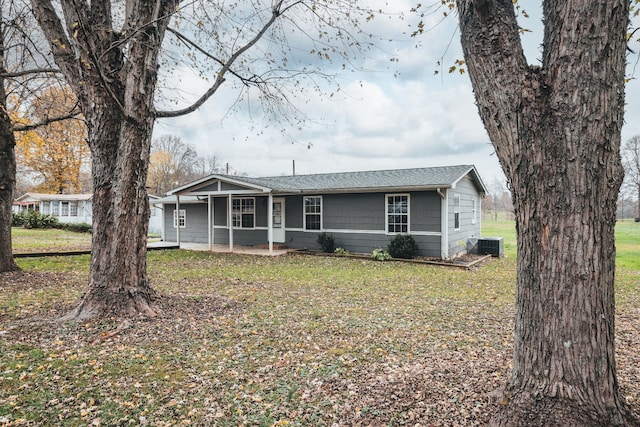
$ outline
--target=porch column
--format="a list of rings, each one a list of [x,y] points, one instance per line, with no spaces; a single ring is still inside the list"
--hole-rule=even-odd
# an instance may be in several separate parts
[[[232,196],[230,193],[228,196],[228,217],[227,221],[229,233],[229,251],[233,253],[233,237],[232,204]]]
[[[209,251],[212,251],[213,238],[212,231],[212,227],[213,223],[212,218],[212,199],[211,195],[208,195],[208,241]]]
[[[268,198],[268,216],[267,220],[268,226],[268,236],[269,254],[272,255],[273,253],[273,195],[270,191]]]
[[[176,227],[176,238],[178,246],[179,248],[180,246],[180,197],[177,193],[176,196],[176,217],[174,217],[174,223]]]

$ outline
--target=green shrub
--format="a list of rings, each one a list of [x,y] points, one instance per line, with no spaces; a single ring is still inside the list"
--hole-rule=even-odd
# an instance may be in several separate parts
[[[12,215],[12,226],[17,227],[23,227],[26,219],[27,211],[21,211],[19,212],[13,212]]]
[[[378,261],[386,261],[391,259],[392,258],[390,254],[385,250],[382,248],[377,248],[372,251],[371,258]]]
[[[68,231],[82,233],[92,233],[92,225],[87,223],[58,223],[57,228],[62,229]]]
[[[343,248],[339,247],[337,247],[334,251],[335,254],[342,255],[349,255],[350,253],[349,251]]]
[[[397,258],[410,259],[415,257],[418,253],[419,249],[417,244],[412,236],[407,234],[398,234],[388,245],[387,249],[389,253],[393,258]]]
[[[38,212],[29,209],[24,219],[23,227],[29,229],[36,229],[57,228],[58,220],[50,215],[41,214]]]
[[[334,236],[325,232],[321,232],[317,238],[317,242],[325,253],[334,253],[336,246]]]

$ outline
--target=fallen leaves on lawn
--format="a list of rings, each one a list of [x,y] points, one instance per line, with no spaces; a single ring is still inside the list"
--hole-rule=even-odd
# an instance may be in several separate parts
[[[157,319],[99,319],[87,322],[58,324],[52,321],[71,308],[86,286],[82,274],[23,272],[0,275],[0,344],[0,425],[127,425],[176,426],[180,425],[353,426],[409,425],[414,426],[484,426],[501,400],[501,389],[509,378],[512,347],[512,261],[500,260],[477,271],[450,271],[444,268],[313,257],[284,257],[277,259],[216,255],[186,254],[171,260],[167,254],[151,256],[150,275],[163,297],[159,300],[162,316]],[[638,313],[628,306],[617,318],[618,373],[622,388],[632,406],[638,411],[640,391]]]

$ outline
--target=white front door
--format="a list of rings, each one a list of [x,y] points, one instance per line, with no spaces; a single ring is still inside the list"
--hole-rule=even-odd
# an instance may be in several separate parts
[[[273,242],[278,243],[285,243],[285,198],[273,198],[273,213],[272,217],[273,235]]]

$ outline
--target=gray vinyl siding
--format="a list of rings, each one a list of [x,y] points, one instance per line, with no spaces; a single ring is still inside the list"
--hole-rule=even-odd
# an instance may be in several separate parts
[[[394,236],[386,234],[385,226],[386,204],[386,193],[361,193],[357,194],[336,194],[322,195],[323,229],[329,231],[334,237],[337,246],[355,253],[369,253],[379,247],[385,248]],[[410,230],[417,232],[439,232],[441,211],[440,206],[440,196],[435,192],[410,192]],[[316,239],[320,231],[300,231],[303,226],[302,196],[288,196],[286,210],[287,246],[296,249],[319,249]],[[414,235],[422,256],[440,256],[440,236],[424,236]]]
[[[214,219],[214,226],[227,226],[228,214],[227,202],[228,198],[226,197],[213,197]]]
[[[207,213],[208,211],[207,203],[200,203],[198,204],[188,204],[180,205],[180,210],[185,210],[185,227],[180,229],[180,240],[183,242],[198,243],[208,243],[208,233],[207,229],[208,225]],[[165,229],[165,240],[174,242],[177,241],[177,234],[173,222],[173,216],[176,205],[168,205],[165,205],[165,215],[164,219]]]
[[[429,192],[414,192],[410,193],[410,232],[440,232],[441,224],[441,197],[434,190]]]
[[[362,194],[341,194],[327,195],[323,196],[323,225],[324,229],[356,230],[385,230],[385,199],[383,193],[364,193]]]
[[[386,199],[386,193],[366,193],[362,194],[328,195],[323,196],[323,225],[325,229],[385,231]],[[440,196],[435,192],[413,192],[409,193],[410,212],[410,232],[439,232],[441,215],[440,202]],[[406,193],[388,193],[392,194],[408,194]]]
[[[268,230],[242,229],[233,229],[233,239],[234,245],[249,246],[265,245],[268,244]],[[229,232],[228,228],[219,228],[214,230],[214,243],[216,244],[229,245]]]
[[[241,186],[223,182],[221,182],[221,191],[234,191],[247,190],[247,186]]]
[[[268,197],[255,197],[255,227],[268,227]],[[267,241],[267,237],[264,237],[263,243]]]
[[[448,223],[449,229],[448,250],[449,256],[453,256],[467,252],[468,239],[480,237],[481,233],[480,197],[472,180],[468,178],[463,178],[456,186],[456,188],[449,190],[448,196],[448,210],[449,214]],[[460,196],[460,230],[454,230],[454,200],[456,195]],[[476,201],[476,223],[472,225],[472,218],[473,214],[472,210],[474,197]]]
[[[285,228],[295,228],[300,229],[304,227],[303,222],[303,196],[287,196],[285,199]]]
[[[345,249],[353,253],[370,253],[377,248],[386,248],[393,237],[382,233],[351,233],[333,232],[332,234],[335,240],[337,246]],[[319,232],[287,231],[287,247],[295,249],[300,249],[319,250],[320,248],[316,241]],[[413,236],[419,247],[419,255],[424,256],[440,256],[440,236]]]
[[[213,182],[212,184],[208,185],[205,186],[198,189],[199,192],[214,192],[218,191],[218,182]]]

